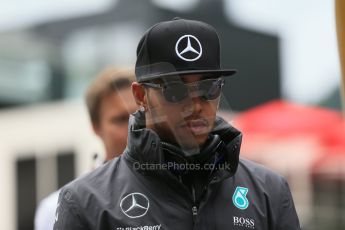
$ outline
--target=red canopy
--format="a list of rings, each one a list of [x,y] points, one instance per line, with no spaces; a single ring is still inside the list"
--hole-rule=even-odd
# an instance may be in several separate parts
[[[291,138],[300,139],[306,139],[311,138],[315,140],[317,146],[317,152],[323,154],[315,156],[313,167],[313,171],[325,170],[325,168],[329,169],[332,165],[341,164],[345,167],[345,124],[340,112],[324,108],[300,105],[278,100],[267,103],[254,108],[240,114],[234,121],[234,125],[242,131],[244,136],[244,147],[256,141],[255,145],[261,145],[260,140],[273,144],[279,140],[286,140]]]
[[[323,135],[324,131],[337,127],[342,121],[341,115],[339,112],[323,108],[306,106],[290,103],[291,102],[277,100],[259,106],[249,110],[239,115],[235,120],[235,126],[239,128],[244,134],[249,133],[270,133],[276,135],[312,134],[311,133],[319,135]]]

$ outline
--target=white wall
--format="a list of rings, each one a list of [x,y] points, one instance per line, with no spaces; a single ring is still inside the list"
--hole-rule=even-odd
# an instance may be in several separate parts
[[[34,151],[36,158],[41,159],[48,155],[57,154],[59,150],[72,149],[76,152],[76,169],[78,175],[88,171],[92,168],[92,154],[96,152],[104,152],[103,146],[96,136],[92,132],[87,112],[82,102],[73,101],[75,102],[62,102],[16,109],[4,110],[0,112],[0,154],[1,158],[0,165],[0,182],[2,186],[0,192],[0,229],[12,230],[16,229],[15,216],[16,212],[15,169],[17,159],[34,156],[27,155]],[[42,183],[38,183],[38,197],[42,188]]]

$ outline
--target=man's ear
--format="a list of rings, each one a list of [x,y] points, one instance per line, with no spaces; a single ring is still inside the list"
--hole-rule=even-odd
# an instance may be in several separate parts
[[[132,92],[137,105],[140,106],[146,107],[147,103],[146,97],[145,90],[144,86],[140,84],[137,82],[133,82],[131,86]]]
[[[101,137],[101,131],[99,125],[100,124],[92,123],[92,128],[94,132],[97,136]]]

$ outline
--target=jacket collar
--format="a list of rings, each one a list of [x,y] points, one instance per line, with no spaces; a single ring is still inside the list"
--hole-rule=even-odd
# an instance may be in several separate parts
[[[146,128],[145,121],[145,114],[139,110],[131,115],[129,121],[128,140],[128,144],[123,156],[133,164],[142,165],[157,165],[165,163],[165,159],[160,138],[153,130]],[[219,136],[223,143],[222,150],[220,156],[222,163],[225,163],[231,166],[231,169],[220,169],[218,173],[221,177],[231,177],[236,171],[238,166],[240,149],[242,137],[242,133],[230,125],[220,117],[216,117],[214,129],[211,134]],[[155,174],[160,173],[154,170],[149,171]],[[148,173],[140,170],[143,173]]]

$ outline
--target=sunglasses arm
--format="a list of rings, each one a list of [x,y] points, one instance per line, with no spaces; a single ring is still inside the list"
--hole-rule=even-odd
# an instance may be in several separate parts
[[[163,86],[159,84],[151,83],[141,83],[142,85],[147,86],[153,88],[159,89],[163,88]]]

